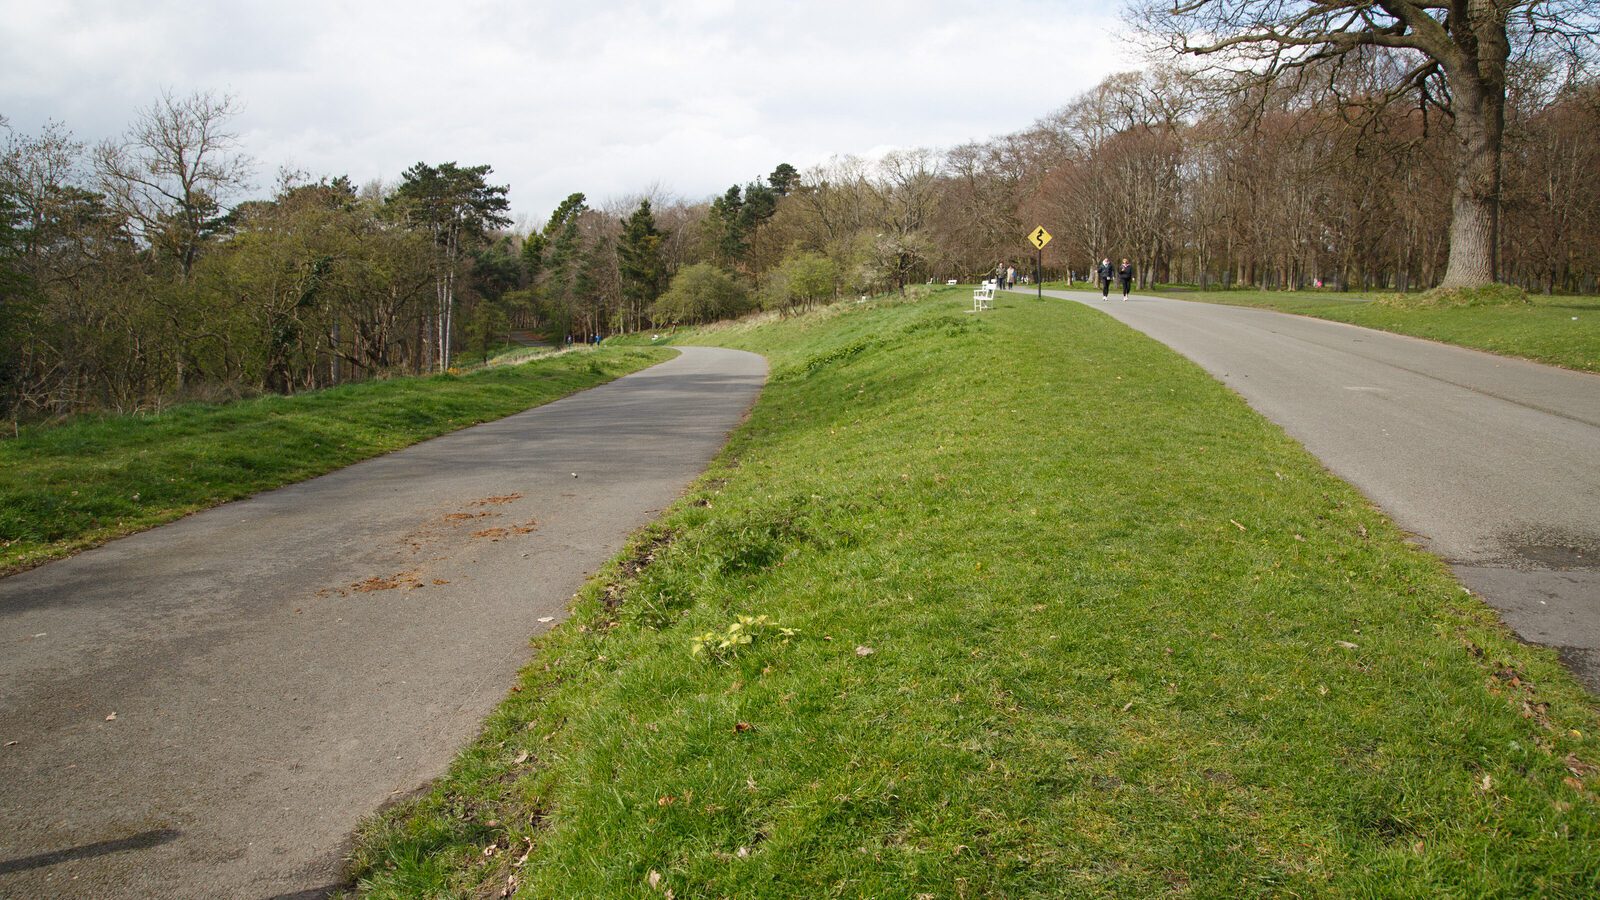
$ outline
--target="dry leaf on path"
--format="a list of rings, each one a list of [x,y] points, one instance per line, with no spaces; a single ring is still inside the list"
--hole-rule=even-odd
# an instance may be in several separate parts
[[[470,503],[467,505],[480,507],[484,506],[506,504],[522,498],[523,495],[518,491],[508,495],[487,497]]]

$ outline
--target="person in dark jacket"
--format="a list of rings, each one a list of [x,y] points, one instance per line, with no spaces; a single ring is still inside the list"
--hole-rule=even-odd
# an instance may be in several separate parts
[[[1117,276],[1120,282],[1124,302],[1127,301],[1134,275],[1134,269],[1128,259],[1123,258],[1117,272]]]
[[[1103,299],[1109,299],[1109,288],[1114,276],[1114,269],[1109,257],[1105,257],[1098,267],[1097,275],[1102,292]]]

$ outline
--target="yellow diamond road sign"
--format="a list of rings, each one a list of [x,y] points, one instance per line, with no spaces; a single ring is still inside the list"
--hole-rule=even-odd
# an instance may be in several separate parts
[[[1035,231],[1030,234],[1028,239],[1041,251],[1045,245],[1049,243],[1052,237],[1048,231],[1041,225]]]

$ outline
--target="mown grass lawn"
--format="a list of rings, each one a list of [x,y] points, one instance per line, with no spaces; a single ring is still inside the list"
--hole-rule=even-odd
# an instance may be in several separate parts
[[[1600,297],[1531,295],[1526,305],[1405,308],[1370,302],[1377,294],[1362,295],[1327,292],[1157,290],[1146,292],[1178,299],[1264,308],[1333,320],[1591,372],[1600,372]]]
[[[294,396],[274,396],[226,404],[188,404],[150,415],[83,417],[63,425],[26,428],[15,438],[0,440],[0,574],[44,562],[217,504],[318,475],[463,427],[502,417],[612,379],[669,357],[670,351],[633,349],[569,354],[459,376],[447,375],[368,382]]]
[[[1522,646],[1433,558],[1410,547],[1380,513],[1198,368],[1086,306],[1007,295],[979,318],[962,288],[916,303],[854,304],[792,319],[710,332],[700,339],[768,354],[773,374],[759,404],[705,479],[581,594],[572,619],[538,642],[536,658],[486,729],[428,794],[369,823],[352,859],[356,890],[365,896],[702,897],[1593,896],[1600,888],[1600,815],[1594,704],[1548,651]],[[719,656],[717,642],[752,634]]]

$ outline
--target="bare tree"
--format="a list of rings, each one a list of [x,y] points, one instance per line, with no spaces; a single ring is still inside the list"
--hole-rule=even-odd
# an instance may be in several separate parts
[[[1236,84],[1305,76],[1326,77],[1329,88],[1337,92],[1339,67],[1346,61],[1361,61],[1375,54],[1391,54],[1401,61],[1394,78],[1379,91],[1356,100],[1378,107],[1407,98],[1442,113],[1452,121],[1457,140],[1449,260],[1442,287],[1465,287],[1493,282],[1498,276],[1498,241],[1508,64],[1516,57],[1555,51],[1577,59],[1591,54],[1600,25],[1600,13],[1592,0],[1135,0],[1129,11],[1130,23],[1177,52],[1207,58],[1213,67],[1240,77]]]
[[[169,92],[140,114],[121,141],[98,144],[92,155],[99,185],[110,203],[133,222],[141,239],[175,259],[182,279],[188,281],[202,244],[230,197],[247,187],[254,162],[237,151],[237,137],[227,126],[239,111],[234,97],[200,91],[181,98]]]

